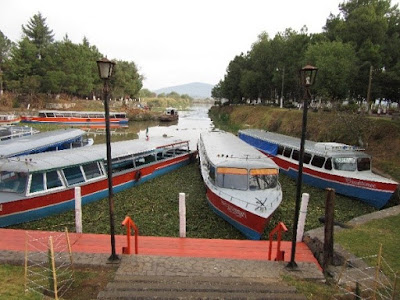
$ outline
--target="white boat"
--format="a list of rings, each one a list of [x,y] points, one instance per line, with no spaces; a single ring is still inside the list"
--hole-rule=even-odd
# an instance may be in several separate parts
[[[111,144],[112,163],[106,161],[106,145],[102,144],[54,152],[50,154],[42,153],[9,158],[0,160],[0,227],[26,222],[68,210],[74,209],[74,187],[81,187],[82,205],[108,196],[108,189],[107,168],[112,168],[112,179],[113,189],[115,193],[135,186],[141,183],[174,170],[195,160],[196,152],[189,149],[189,142],[168,138],[152,138],[151,141],[136,140],[117,142]]]
[[[85,137],[86,133],[84,130],[68,128],[70,129],[63,129],[38,133],[34,135],[25,136],[17,139],[11,139],[0,141],[0,158],[7,158],[11,157],[43,152],[63,150],[85,146],[89,146],[93,144],[93,139]]]
[[[0,114],[0,125],[4,124],[5,125],[9,125],[19,123],[21,120],[20,116],[15,114]]]
[[[282,191],[278,179],[279,167],[270,159],[232,134],[221,131],[213,131],[205,133],[201,133],[198,146],[200,160],[201,172],[207,190],[206,195],[210,206],[215,213],[230,223],[240,231],[249,239],[259,240],[273,213],[279,206],[282,200]]]
[[[378,208],[382,208],[389,200],[398,187],[398,182],[371,172],[371,157],[359,148],[340,143],[332,142],[316,142],[305,140],[305,148],[303,170],[303,182],[310,185],[324,189],[327,188],[333,188],[338,193],[347,196],[356,198]],[[297,178],[300,146],[300,139],[276,133],[255,129],[239,130],[239,138],[253,146],[272,159],[278,164],[282,172],[293,178]]]
[[[39,133],[39,130],[33,129],[32,127],[24,126],[7,125],[3,125],[1,126],[0,127],[0,141],[8,140],[18,138],[23,136],[27,136]]]

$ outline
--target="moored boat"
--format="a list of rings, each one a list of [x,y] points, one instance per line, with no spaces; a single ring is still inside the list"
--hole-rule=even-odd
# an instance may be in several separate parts
[[[206,195],[210,206],[215,213],[230,223],[249,239],[259,240],[273,213],[279,206],[282,200],[282,193],[280,184],[278,180],[279,167],[273,161],[242,141],[231,133],[220,131],[213,131],[205,133],[201,133],[198,146],[200,161],[201,173],[207,190]]]
[[[316,142],[305,140],[305,146],[303,172],[303,182],[312,186],[324,189],[329,188],[335,189],[336,193],[355,198],[365,202],[377,208],[382,208],[389,200],[398,187],[398,183],[388,178],[379,175],[372,172],[371,167],[371,157],[364,152],[359,148],[340,143],[332,142]],[[279,166],[282,172],[293,178],[297,178],[300,143],[300,139],[284,135],[256,129],[239,130],[239,138],[253,146],[274,160]]]
[[[107,168],[111,166],[113,175],[112,182],[114,192],[118,192],[174,170],[195,160],[196,151],[190,151],[188,141],[183,141],[170,138],[153,138],[152,141],[135,140],[112,143],[112,162],[106,162],[106,145],[102,144],[55,152],[50,155],[42,153],[0,160],[0,227],[25,222],[69,210],[74,209],[74,187],[81,187],[82,203],[84,204],[104,198],[108,196]]]
[[[169,108],[166,108],[164,113],[159,117],[159,120],[163,122],[169,122],[178,120],[179,116],[178,114],[178,110],[177,109],[172,107],[167,107]]]
[[[86,133],[85,131],[78,129],[63,129],[38,133],[33,135],[26,136],[16,139],[11,139],[0,141],[0,158],[6,158],[37,153],[43,152],[63,150],[68,149],[91,145],[93,144],[93,139],[85,137]]]
[[[21,122],[30,123],[50,123],[57,124],[55,123],[70,124],[105,124],[105,112],[81,111],[69,111],[47,110],[40,110],[37,116],[25,115],[21,116]],[[125,112],[110,112],[110,124],[128,124],[128,119]]]
[[[0,125],[9,125],[19,123],[21,120],[20,116],[15,114],[0,114]]]
[[[35,129],[31,128],[33,127],[23,126],[7,125],[4,125],[0,126],[0,141],[10,140],[13,139],[25,136],[27,136],[39,133],[39,130]]]

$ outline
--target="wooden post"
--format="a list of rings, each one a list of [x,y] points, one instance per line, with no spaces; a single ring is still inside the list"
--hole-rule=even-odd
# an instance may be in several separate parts
[[[81,191],[81,187],[75,187],[74,191],[75,195],[75,220],[76,232],[78,233],[82,233],[82,206]]]
[[[373,298],[374,300],[378,297],[376,297],[376,293],[378,288],[379,282],[379,277],[381,268],[382,260],[382,244],[380,244],[380,246],[377,259],[377,264],[375,272],[375,283],[373,293]]]
[[[185,197],[185,193],[179,193],[179,208],[180,226],[180,237],[186,238],[186,210]]]
[[[66,227],[65,226],[65,231],[66,239],[68,250],[69,257],[72,269],[73,270],[74,270],[73,259],[72,253],[72,249],[69,236],[68,232],[68,228]]]
[[[25,273],[24,275],[25,279],[25,294],[27,291],[28,269],[28,235],[26,231],[25,234],[25,263],[24,261]]]
[[[54,299],[58,300],[58,293],[57,282],[56,271],[55,260],[53,243],[52,236],[50,236],[49,239],[49,245],[50,255],[52,274],[52,280],[54,291]],[[50,286],[49,288],[51,288]]]
[[[329,264],[330,265],[332,261],[333,255],[333,242],[334,220],[334,202],[335,190],[330,188],[327,189],[327,194],[325,210],[325,221],[324,236],[323,259],[323,265],[322,267],[325,273]]]

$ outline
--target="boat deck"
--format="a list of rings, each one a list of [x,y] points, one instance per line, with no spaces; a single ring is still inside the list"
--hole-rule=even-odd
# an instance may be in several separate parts
[[[268,260],[269,241],[239,240],[207,239],[168,237],[139,236],[138,241],[138,253],[144,255],[174,256],[183,257],[219,258],[249,260]],[[86,234],[68,233],[73,253],[111,253],[110,235],[102,234]],[[0,233],[1,237],[0,242],[0,250],[19,251],[25,251],[25,243],[27,235],[45,239],[54,234],[60,235],[60,232],[32,231],[9,229],[1,228]],[[296,246],[296,262],[307,262],[316,264],[320,269],[320,265],[304,242],[298,242]],[[127,240],[126,236],[120,235],[115,235],[117,254],[121,254],[123,249],[127,244]],[[287,241],[281,241],[281,250],[285,251],[284,261],[290,261],[291,247],[291,242]],[[277,243],[274,241],[272,249],[272,259],[276,258],[276,249]],[[132,253],[134,253],[134,238],[131,236],[131,241]],[[46,250],[46,243],[43,243],[43,249],[37,248],[37,252]]]

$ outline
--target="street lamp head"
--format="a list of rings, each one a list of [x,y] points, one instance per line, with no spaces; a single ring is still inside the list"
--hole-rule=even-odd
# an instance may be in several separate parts
[[[307,65],[301,69],[300,72],[301,85],[305,87],[309,87],[313,85],[315,83],[315,79],[318,71],[318,68],[310,65]]]
[[[106,58],[101,58],[103,59],[97,60],[97,64],[100,78],[103,79],[110,79],[113,73],[114,65],[115,67],[115,62],[111,61]]]

